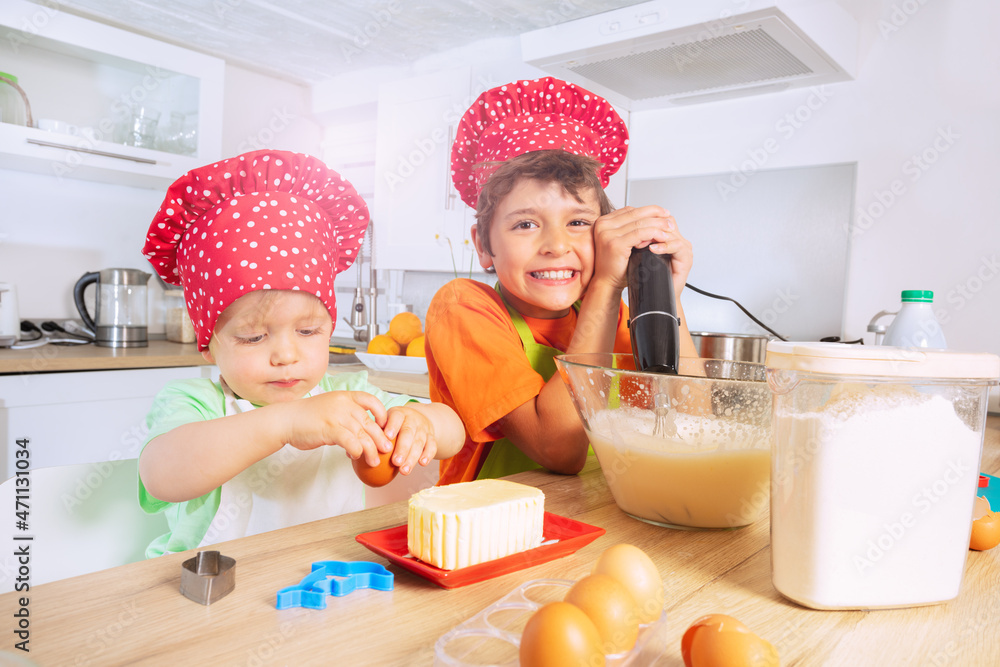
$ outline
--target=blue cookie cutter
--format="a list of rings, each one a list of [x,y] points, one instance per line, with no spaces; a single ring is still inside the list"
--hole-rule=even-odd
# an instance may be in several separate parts
[[[320,561],[312,563],[312,571],[296,585],[278,590],[276,608],[280,610],[296,607],[302,607],[312,609],[326,609],[326,596],[345,596],[356,590],[366,588],[384,591],[392,591],[394,586],[394,575],[380,564],[366,561]]]

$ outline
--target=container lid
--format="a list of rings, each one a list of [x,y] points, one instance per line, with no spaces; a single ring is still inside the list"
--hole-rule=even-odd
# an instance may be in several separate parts
[[[936,350],[882,346],[872,346],[838,343],[773,341],[768,344],[765,363],[767,368],[849,376],[863,376],[971,380],[996,384],[1000,374],[1000,357],[990,353],[971,353],[948,350]]]
[[[901,293],[901,300],[904,302],[918,302],[929,303],[933,302],[933,291],[927,290],[903,290]]]

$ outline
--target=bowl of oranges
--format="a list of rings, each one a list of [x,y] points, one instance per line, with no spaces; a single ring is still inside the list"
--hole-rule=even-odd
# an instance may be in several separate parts
[[[421,374],[427,372],[427,365],[425,355],[423,326],[419,317],[411,312],[401,312],[393,317],[387,333],[376,335],[368,344],[366,352],[355,352],[358,359],[371,370]]]

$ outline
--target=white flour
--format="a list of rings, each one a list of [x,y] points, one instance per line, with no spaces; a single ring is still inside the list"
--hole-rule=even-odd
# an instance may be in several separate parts
[[[863,386],[843,385],[842,391],[817,412],[792,414],[779,399],[774,421],[775,439],[771,510],[773,582],[779,593],[815,608],[867,608],[912,605],[950,600],[958,594],[967,553],[972,510],[980,458],[981,436],[961,421],[949,400],[894,386],[872,390]]]

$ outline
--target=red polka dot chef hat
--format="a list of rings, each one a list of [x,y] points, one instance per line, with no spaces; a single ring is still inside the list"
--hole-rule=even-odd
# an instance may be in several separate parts
[[[602,165],[599,176],[605,188],[610,178],[623,164],[628,148],[628,132],[624,122],[607,100],[576,85],[551,77],[517,81],[487,91],[480,95],[462,117],[457,130],[451,156],[452,179],[464,202],[475,209],[481,188],[501,162],[525,153],[538,150],[559,149],[596,158]]]
[[[207,348],[219,316],[232,302],[248,292],[265,289],[300,290],[317,295],[336,322],[335,275],[347,269],[355,261],[369,221],[367,205],[348,181],[313,156],[283,151],[261,149],[193,170],[173,183],[150,226],[143,252],[164,282],[182,287],[200,350]]]

